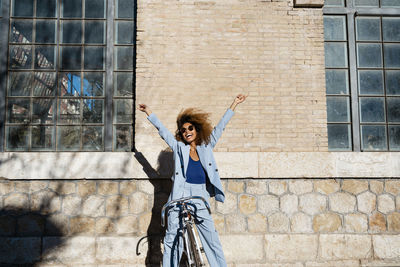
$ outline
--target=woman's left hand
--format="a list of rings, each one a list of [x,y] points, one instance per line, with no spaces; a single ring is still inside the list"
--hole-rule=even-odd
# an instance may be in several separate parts
[[[244,102],[248,95],[240,94],[238,94],[235,99],[234,101],[236,104],[240,104],[240,103]]]

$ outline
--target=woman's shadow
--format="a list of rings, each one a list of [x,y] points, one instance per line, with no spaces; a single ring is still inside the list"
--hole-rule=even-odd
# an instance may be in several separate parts
[[[142,166],[144,171],[149,178],[150,183],[154,186],[154,198],[151,218],[146,237],[148,246],[147,254],[145,262],[146,266],[159,266],[162,261],[163,253],[162,255],[161,244],[165,234],[165,228],[161,228],[161,210],[163,206],[167,201],[172,187],[172,182],[169,178],[173,175],[174,169],[173,153],[171,149],[166,149],[160,152],[158,159],[157,169],[154,169],[141,152],[134,149],[134,156]],[[138,243],[137,254],[139,245]]]

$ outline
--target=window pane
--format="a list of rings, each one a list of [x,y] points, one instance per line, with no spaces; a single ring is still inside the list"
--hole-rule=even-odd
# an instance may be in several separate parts
[[[370,6],[378,7],[379,5],[379,1],[377,0],[355,0],[355,6],[372,7]]]
[[[132,126],[126,125],[122,125],[118,126],[114,126],[113,136],[114,138],[114,151],[131,151],[133,147],[133,133]]]
[[[9,72],[8,94],[8,96],[29,96],[31,93],[31,86],[33,82],[33,73],[29,72]]]
[[[21,45],[12,45],[9,52],[10,56],[9,67],[12,69],[31,69],[32,67],[31,62],[32,64],[32,48],[31,46]]]
[[[33,96],[53,96],[55,95],[56,87],[56,74],[53,72],[35,72],[34,75],[34,80],[32,85],[33,89]]]
[[[85,17],[88,18],[105,18],[105,0],[85,0]]]
[[[32,107],[33,105],[32,118],[32,123],[49,124],[53,123],[54,119],[54,113],[55,103],[54,99],[39,98],[35,98],[34,97]]]
[[[61,68],[64,69],[77,70],[81,69],[81,47],[65,47],[65,46],[61,48]]]
[[[326,93],[329,94],[348,94],[348,79],[347,70],[326,70]]]
[[[350,137],[351,139],[350,125],[344,125],[328,124],[328,146],[329,150],[351,150],[351,142]]]
[[[57,129],[57,146],[58,150],[63,151],[71,151],[75,150],[75,151],[80,149],[80,126],[58,126]]]
[[[9,150],[14,151],[19,150],[23,150],[27,151],[29,146],[28,141],[28,136],[29,130],[27,126],[9,126],[7,127],[6,128],[6,149]]]
[[[114,75],[114,96],[132,96],[133,94],[133,83],[132,77],[133,79],[133,73],[117,72]]]
[[[380,67],[382,66],[381,45],[379,44],[357,44],[357,59],[358,67],[362,67],[366,68],[373,67]]]
[[[361,145],[362,149],[366,151],[377,150],[385,150],[387,149],[386,138],[386,133],[385,126],[367,126],[365,125],[361,127],[361,130],[362,140]]]
[[[134,0],[116,0],[117,4],[116,5],[117,10],[116,11],[116,17],[119,18],[134,18]]]
[[[60,87],[59,95],[62,96],[77,96],[77,97],[81,96],[81,78],[80,73],[75,73],[71,72],[73,73],[60,73]]]
[[[360,94],[365,95],[375,95],[373,94],[383,95],[384,91],[383,90],[383,72],[379,70],[359,70],[358,73],[359,90]]]
[[[84,127],[83,128],[83,150],[96,151],[103,151],[103,127],[99,126],[86,126]]]
[[[62,43],[81,43],[82,41],[82,25],[81,21],[63,21],[62,24]]]
[[[115,50],[115,55],[114,59],[116,67],[116,69],[121,70],[131,70],[133,69],[133,65],[134,51],[132,47],[116,47]]]
[[[30,43],[32,42],[33,22],[32,20],[12,20],[11,26],[10,37],[10,42],[15,43]]]
[[[86,96],[103,96],[104,92],[103,88],[104,82],[104,74],[101,72],[86,72],[85,74],[84,72],[83,89],[83,95]]]
[[[56,41],[56,21],[54,20],[37,20],[36,23],[36,43],[55,43]]]
[[[393,150],[400,151],[400,126],[389,126],[388,133],[389,131],[389,146],[390,150]]]
[[[347,67],[347,50],[346,43],[325,43],[325,63],[326,67]]]
[[[361,17],[357,17],[356,20],[356,37],[358,41],[377,41],[381,40],[380,27],[380,18]]]
[[[385,63],[385,67],[390,68],[400,68],[400,44],[384,44]]]
[[[339,6],[343,7],[344,5],[344,0],[325,0],[324,6]]]
[[[116,43],[119,44],[133,44],[134,40],[134,23],[132,22],[116,22]]]
[[[132,123],[133,121],[133,100],[131,99],[116,99],[118,100],[114,100],[114,123]]]
[[[350,117],[349,98],[347,97],[336,97],[328,96],[327,99],[327,112],[328,122],[348,122],[350,121]]]
[[[29,123],[29,117],[30,103],[29,99],[25,98],[17,99],[12,98],[14,99],[8,99],[7,118],[7,122],[10,123]]]
[[[400,5],[400,1],[398,0],[381,0],[381,6],[384,7],[399,7]]]
[[[12,3],[12,16],[23,17],[32,17],[33,15],[33,0],[13,0]]]
[[[82,0],[62,0],[62,16],[65,18],[81,18],[82,16]]]
[[[58,123],[73,124],[81,123],[80,122],[80,100],[78,99],[61,99],[60,98],[58,107],[59,109],[58,113],[59,113],[58,119]]]
[[[103,21],[89,21],[85,22],[85,43],[88,44],[103,44],[105,39],[105,34],[104,25],[105,25]]]
[[[400,41],[400,18],[395,18],[385,17],[387,18],[382,18],[383,34],[383,40],[386,41]],[[400,6],[400,2],[399,0],[399,4]]]
[[[400,95],[400,71],[396,70],[385,71],[386,75],[386,93],[389,95]]]
[[[56,47],[54,46],[36,46],[35,49],[35,55],[36,53],[35,60],[35,69],[55,69]]]
[[[360,114],[361,122],[385,122],[385,117],[384,98],[360,98]]]
[[[387,100],[387,106],[388,106],[387,110],[388,114],[387,113],[388,121],[389,122],[400,122],[400,98],[398,97],[388,97]]]
[[[104,68],[104,60],[105,62],[104,48],[102,47],[85,47],[84,50],[84,58],[85,56],[84,64],[84,69],[103,70]]]
[[[100,99],[84,99],[83,102],[83,122],[86,123],[103,123],[103,119],[104,101]]]
[[[56,17],[56,0],[37,0],[37,7],[36,16],[39,17]]]
[[[54,148],[54,127],[52,126],[33,126],[32,129],[32,150],[53,150]]]

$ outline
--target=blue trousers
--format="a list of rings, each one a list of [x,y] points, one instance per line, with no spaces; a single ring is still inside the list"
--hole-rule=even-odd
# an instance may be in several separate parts
[[[222,267],[227,266],[220,241],[211,216],[203,203],[199,200],[195,200],[191,206],[195,212],[196,216],[195,217],[196,224],[199,234],[208,262],[211,267]],[[164,244],[163,267],[175,267],[179,266],[179,262],[183,251],[182,225],[180,215],[180,207],[170,208],[168,212],[168,226],[164,240]],[[195,184],[185,183],[182,197],[193,196],[203,196],[208,202],[209,196],[205,184]]]

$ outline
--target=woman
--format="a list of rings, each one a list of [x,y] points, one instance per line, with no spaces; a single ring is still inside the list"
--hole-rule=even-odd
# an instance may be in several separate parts
[[[235,99],[216,127],[213,130],[208,120],[209,114],[192,108],[184,110],[178,115],[177,122],[177,128],[175,136],[167,130],[146,104],[139,104],[139,110],[146,113],[150,122],[158,129],[160,135],[173,150],[175,171],[172,180],[174,181],[172,190],[168,201],[184,197],[197,195],[202,196],[208,201],[210,197],[215,197],[216,201],[224,202],[224,196],[223,189],[216,165],[212,150],[216,144],[227,124],[233,115],[236,106],[244,101],[248,97],[240,93]],[[202,243],[210,266],[215,267],[226,266],[223,250],[213,223],[211,216],[208,212],[203,203],[195,202],[196,208],[196,222],[200,237]],[[168,226],[164,240],[164,244],[163,267],[170,266],[178,266],[182,252],[182,239],[180,234],[181,228],[179,222],[179,208],[173,208],[168,211]]]

